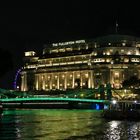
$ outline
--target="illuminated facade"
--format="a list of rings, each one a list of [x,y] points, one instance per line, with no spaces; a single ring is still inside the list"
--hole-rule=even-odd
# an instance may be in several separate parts
[[[106,36],[87,41],[83,40],[72,41],[60,43],[54,43],[45,47],[43,50],[42,56],[37,56],[35,51],[25,52],[25,56],[24,60],[25,64],[21,72],[21,91],[34,90],[62,90],[80,88],[97,88],[100,84],[104,84],[111,83],[112,87],[117,88],[117,89],[122,88],[122,82],[132,76],[136,76],[140,79],[140,39],[132,36],[120,35],[110,35]]]

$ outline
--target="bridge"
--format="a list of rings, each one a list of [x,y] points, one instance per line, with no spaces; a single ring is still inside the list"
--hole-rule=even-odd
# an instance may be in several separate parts
[[[4,107],[15,107],[13,108],[20,107],[27,107],[34,106],[38,107],[38,106],[42,105],[42,107],[55,104],[55,105],[60,106],[61,104],[61,108],[62,108],[67,105],[67,107],[74,106],[76,106],[74,107],[81,105],[88,106],[88,109],[90,105],[91,106],[95,108],[95,106],[101,106],[109,104],[111,102],[108,100],[104,100],[105,98],[105,93],[103,88],[102,87],[98,89],[81,89],[64,91],[64,94],[62,91],[62,94],[57,91],[53,92],[56,93],[60,93],[58,94],[52,94],[54,93],[48,94],[40,95],[33,92],[27,92],[10,90],[6,90],[0,89],[0,97]],[[104,93],[104,97],[100,99],[95,99],[95,95],[98,94],[102,95],[102,93]]]
[[[108,105],[110,102],[107,100],[100,100],[88,99],[72,98],[59,98],[54,97],[56,98],[9,98],[1,99],[2,103],[5,108],[59,108],[66,109],[70,108],[77,109],[92,109],[102,109],[104,105]]]
[[[9,98],[1,99],[2,102],[24,102],[39,101],[54,101],[69,102],[82,102],[97,103],[107,103],[110,101],[106,100],[101,100],[87,99],[73,98],[64,98],[60,97],[62,98]]]

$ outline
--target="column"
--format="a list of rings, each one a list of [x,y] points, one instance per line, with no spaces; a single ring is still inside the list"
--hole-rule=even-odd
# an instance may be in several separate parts
[[[27,91],[27,76],[26,72],[23,72],[23,80],[22,89],[23,91]]]
[[[38,75],[35,75],[35,89],[38,90]]]
[[[57,81],[57,89],[59,89],[59,78],[60,74],[58,74]]]
[[[50,90],[52,90],[52,74],[50,74],[50,85],[49,83],[50,87]]]
[[[75,72],[73,72],[73,79],[72,84],[73,82],[72,87],[74,90],[75,86]]]
[[[93,74],[93,70],[91,70],[91,88],[94,88],[94,79]]]
[[[65,73],[65,77],[64,80],[65,78],[64,83],[64,88],[66,91],[67,87],[67,73]]]
[[[83,83],[82,72],[80,72],[80,87],[82,88],[83,87]],[[84,72],[83,73],[84,75]]]
[[[89,70],[88,75],[88,88],[91,88],[91,72]]]
[[[24,76],[22,74],[21,79],[21,91],[24,91]]]
[[[42,75],[42,89],[45,90],[45,75]]]

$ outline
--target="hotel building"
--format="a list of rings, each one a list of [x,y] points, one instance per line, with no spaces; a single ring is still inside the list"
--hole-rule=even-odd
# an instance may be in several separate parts
[[[65,42],[58,43],[54,43],[45,47],[44,48],[41,56],[38,56],[36,52],[32,51],[25,52],[24,65],[21,72],[20,71],[21,77],[21,91],[36,90],[47,90],[45,91],[54,90],[63,90],[79,88],[97,88],[100,84],[104,84],[111,83],[112,87],[118,89],[122,88],[122,82],[128,79],[132,76],[136,76],[140,79],[140,39],[136,37],[124,35],[119,35],[111,35],[105,36],[91,40],[81,40]]]

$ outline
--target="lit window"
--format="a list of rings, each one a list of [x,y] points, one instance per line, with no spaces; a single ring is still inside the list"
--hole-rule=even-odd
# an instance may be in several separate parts
[[[127,44],[123,42],[122,45],[123,46],[125,46]]]
[[[59,52],[65,52],[65,49],[59,49]]]
[[[80,74],[78,74],[77,77],[80,77]]]
[[[126,58],[125,57],[124,62],[129,62],[129,60],[130,59]]]
[[[94,55],[95,56],[98,54],[95,52]]]
[[[127,54],[130,55],[132,54],[129,50]]]
[[[85,83],[83,83],[83,86],[85,86]]]
[[[86,75],[85,73],[85,77],[88,78],[88,72]]]
[[[75,86],[78,86],[77,82],[76,84],[75,82]]]
[[[110,59],[106,59],[106,62],[110,62]]]
[[[118,74],[120,73],[116,72],[114,73],[115,77],[118,77],[120,75]]]
[[[110,55],[110,52],[105,53],[108,55]]]
[[[132,58],[131,61],[134,62],[139,62],[140,60],[137,58]]]
[[[140,55],[139,51],[136,51],[136,55]]]
[[[33,51],[28,51],[30,52],[25,52],[25,56],[34,56],[35,54],[35,52]]]
[[[67,51],[72,51],[72,48],[66,48]]]
[[[56,48],[55,50],[51,50],[51,52],[56,53],[58,53],[58,50]]]
[[[111,60],[111,64],[114,64],[113,60],[112,62]]]
[[[140,47],[140,44],[137,44],[136,47]]]

